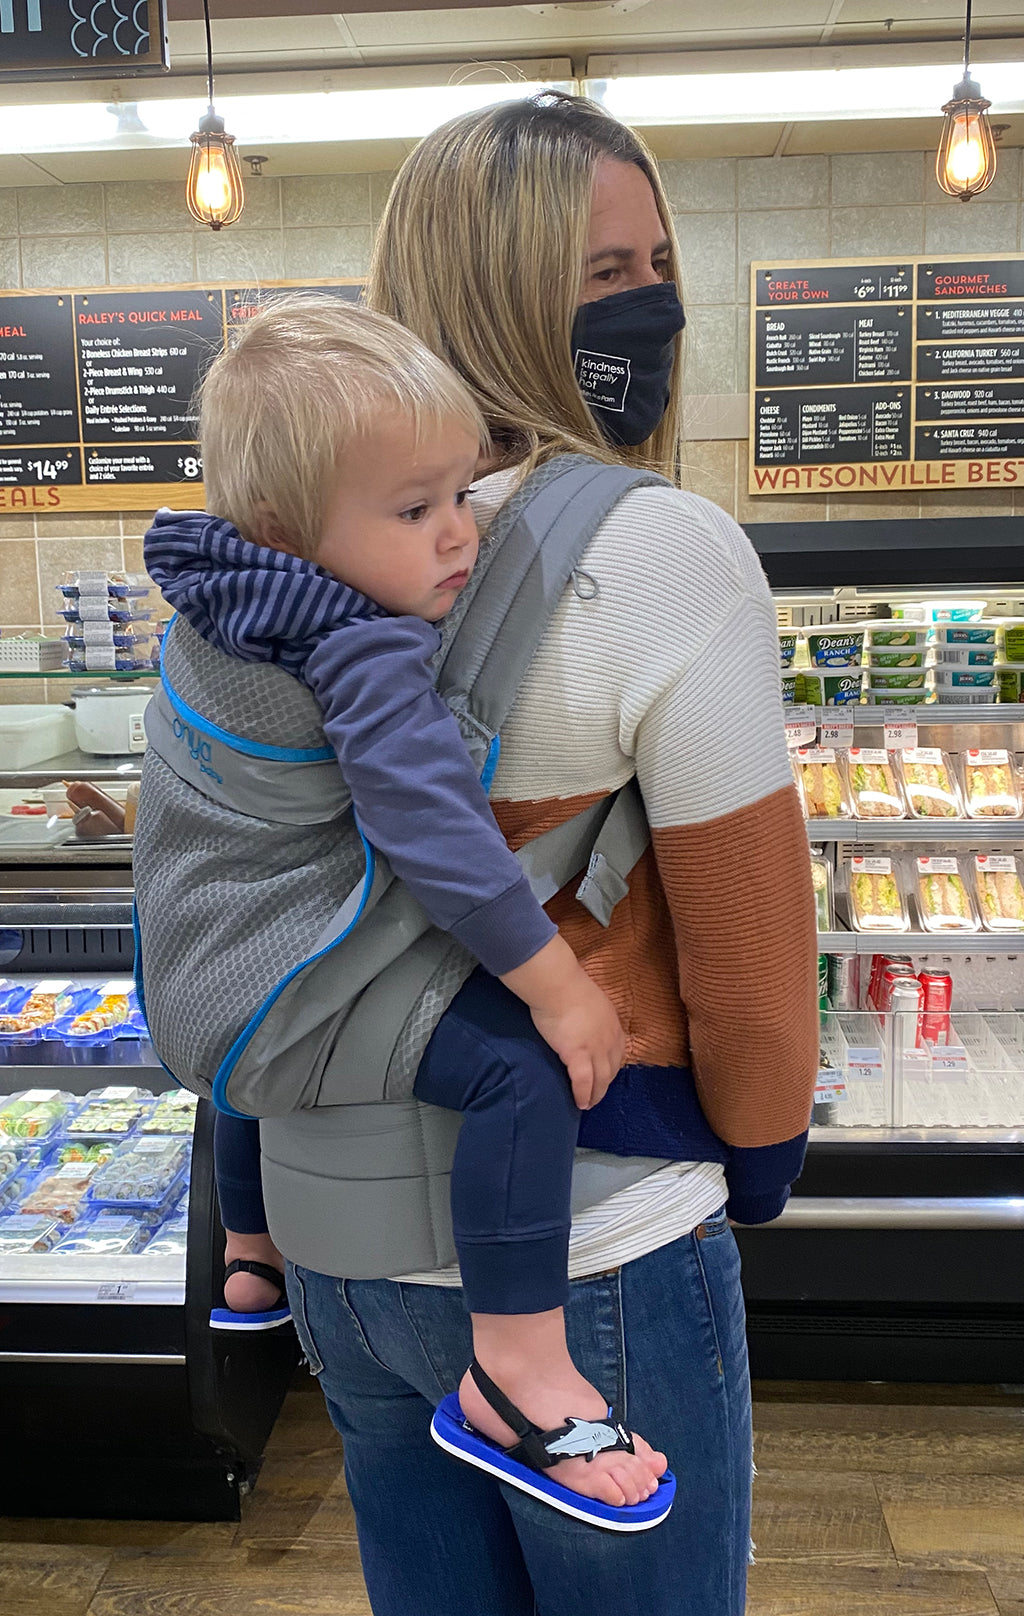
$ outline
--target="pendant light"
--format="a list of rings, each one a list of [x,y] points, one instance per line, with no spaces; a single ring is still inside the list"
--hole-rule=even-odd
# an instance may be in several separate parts
[[[203,0],[206,35],[208,87],[208,113],[200,120],[198,132],[191,134],[192,150],[186,190],[187,205],[192,216],[200,223],[209,225],[215,231],[236,221],[240,215],[244,204],[244,190],[234,136],[225,133],[224,119],[216,114],[214,106],[213,65],[209,0]]]
[[[985,190],[991,183],[996,173],[996,153],[988,113],[991,102],[982,96],[979,84],[970,76],[969,62],[972,0],[967,0],[964,69],[963,79],[954,87],[953,98],[942,107],[945,119],[936,161],[936,178],[944,191],[965,201]]]

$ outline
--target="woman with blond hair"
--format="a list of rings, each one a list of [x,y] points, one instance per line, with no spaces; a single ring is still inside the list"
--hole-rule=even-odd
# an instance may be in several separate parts
[[[679,1486],[671,1515],[655,1530],[622,1537],[573,1520],[441,1452],[428,1435],[431,1411],[459,1382],[469,1355],[469,1327],[455,1266],[357,1279],[316,1259],[334,1204],[326,1170],[370,1177],[370,1142],[347,1106],[262,1125],[269,1229],[288,1262],[288,1293],[300,1338],[341,1436],[371,1606],[380,1616],[580,1616],[598,1603],[621,1616],[741,1616],[745,1602],[751,1471],[750,1399],[738,1257],[729,1222],[763,1223],[779,1215],[802,1162],[818,1054],[814,915],[806,837],[790,775],[782,721],[775,614],[755,553],[733,521],[706,501],[660,482],[629,491],[599,525],[527,671],[503,734],[491,803],[513,849],[637,778],[652,838],[606,928],[575,900],[575,881],[546,905],[550,916],[617,1009],[627,1034],[626,1063],[603,1101],[581,1117],[565,1334],[553,1342],[547,1316],[537,1316],[538,1351],[577,1370],[666,1451]],[[506,517],[574,455],[677,474],[681,404],[678,253],[666,199],[651,155],[637,137],[589,102],[551,93],[466,115],[427,136],[399,173],[377,239],[367,301],[410,328],[469,383],[495,446],[473,489],[483,577],[510,528]],[[430,984],[418,1025],[429,1037],[464,979],[450,972]],[[397,1109],[428,1155],[439,1146],[432,1106]],[[501,1388],[530,1415],[530,1365],[510,1359]],[[513,1445],[514,1433],[484,1405],[471,1418],[491,1441]],[[501,1318],[494,1317],[495,1362],[501,1363]]]

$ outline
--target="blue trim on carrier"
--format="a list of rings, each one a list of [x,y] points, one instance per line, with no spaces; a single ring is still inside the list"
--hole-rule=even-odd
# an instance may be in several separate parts
[[[489,795],[500,757],[500,736],[496,735],[491,741],[481,774],[480,778],[483,789]]]
[[[249,1041],[284,990],[297,974],[329,953],[349,936],[364,912],[372,886],[376,867],[374,850],[356,821],[356,825],[363,848],[365,860],[362,889],[358,907],[352,919],[342,932],[321,950],[301,962],[291,969],[266,998],[240,1033],[222,1061],[213,1081],[211,1098],[215,1107],[227,1115],[251,1121],[251,1115],[234,1110],[226,1098],[226,1089],[234,1067]]]
[[[143,985],[141,935],[137,903],[133,896],[132,915],[133,947],[133,979],[136,996],[142,1017],[146,1020],[145,998]],[[179,1087],[184,1087],[161,1059],[153,1046],[162,1069]],[[149,1040],[152,1044],[152,1034]]]
[[[235,751],[249,756],[283,762],[308,763],[336,760],[333,747],[301,748],[278,747],[235,735],[213,723],[187,704],[175,690],[166,673],[161,669],[161,684],[177,715],[209,738],[220,742]]]

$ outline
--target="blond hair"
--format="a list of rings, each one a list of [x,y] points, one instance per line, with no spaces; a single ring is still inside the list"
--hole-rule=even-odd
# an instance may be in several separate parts
[[[449,122],[425,137],[398,173],[376,238],[367,290],[368,304],[405,324],[457,370],[473,391],[505,463],[525,462],[527,469],[560,452],[584,452],[607,462],[627,461],[676,475],[681,427],[680,343],[678,337],[669,408],[655,433],[636,449],[610,447],[581,395],[574,372],[570,339],[585,268],[595,165],[605,156],[637,165],[649,180],[670,247],[666,278],[679,281],[679,255],[669,207],[652,154],[638,136],[586,99],[546,91],[538,96],[477,111]]]
[[[456,422],[489,447],[483,419],[467,387],[419,338],[391,319],[330,295],[292,295],[271,300],[240,332],[236,341],[212,363],[201,388],[200,424],[207,509],[233,523],[244,537],[311,557],[318,544],[341,457],[370,431],[381,412],[395,411],[411,419],[416,435]]]

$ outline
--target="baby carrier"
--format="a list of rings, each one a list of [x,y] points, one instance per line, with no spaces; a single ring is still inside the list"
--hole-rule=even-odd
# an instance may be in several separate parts
[[[318,705],[307,687],[275,665],[242,663],[214,648],[178,617],[165,635],[160,686],[146,710],[147,746],[135,838],[136,974],[154,1045],[169,1072],[185,1087],[235,1115],[281,1118],[308,1109],[409,1101],[420,1057],[440,1017],[476,964],[469,952],[431,924],[420,904],[361,835],[341,771],[322,731]],[[553,613],[571,581],[582,595],[597,588],[577,564],[607,513],[632,488],[664,483],[660,477],[566,455],[538,469],[499,513],[482,548],[476,572],[443,626],[436,682],[487,785],[496,767],[500,729]],[[642,801],[635,781],[526,845],[518,855],[541,903],[581,874],[577,897],[605,926],[650,838]]]

